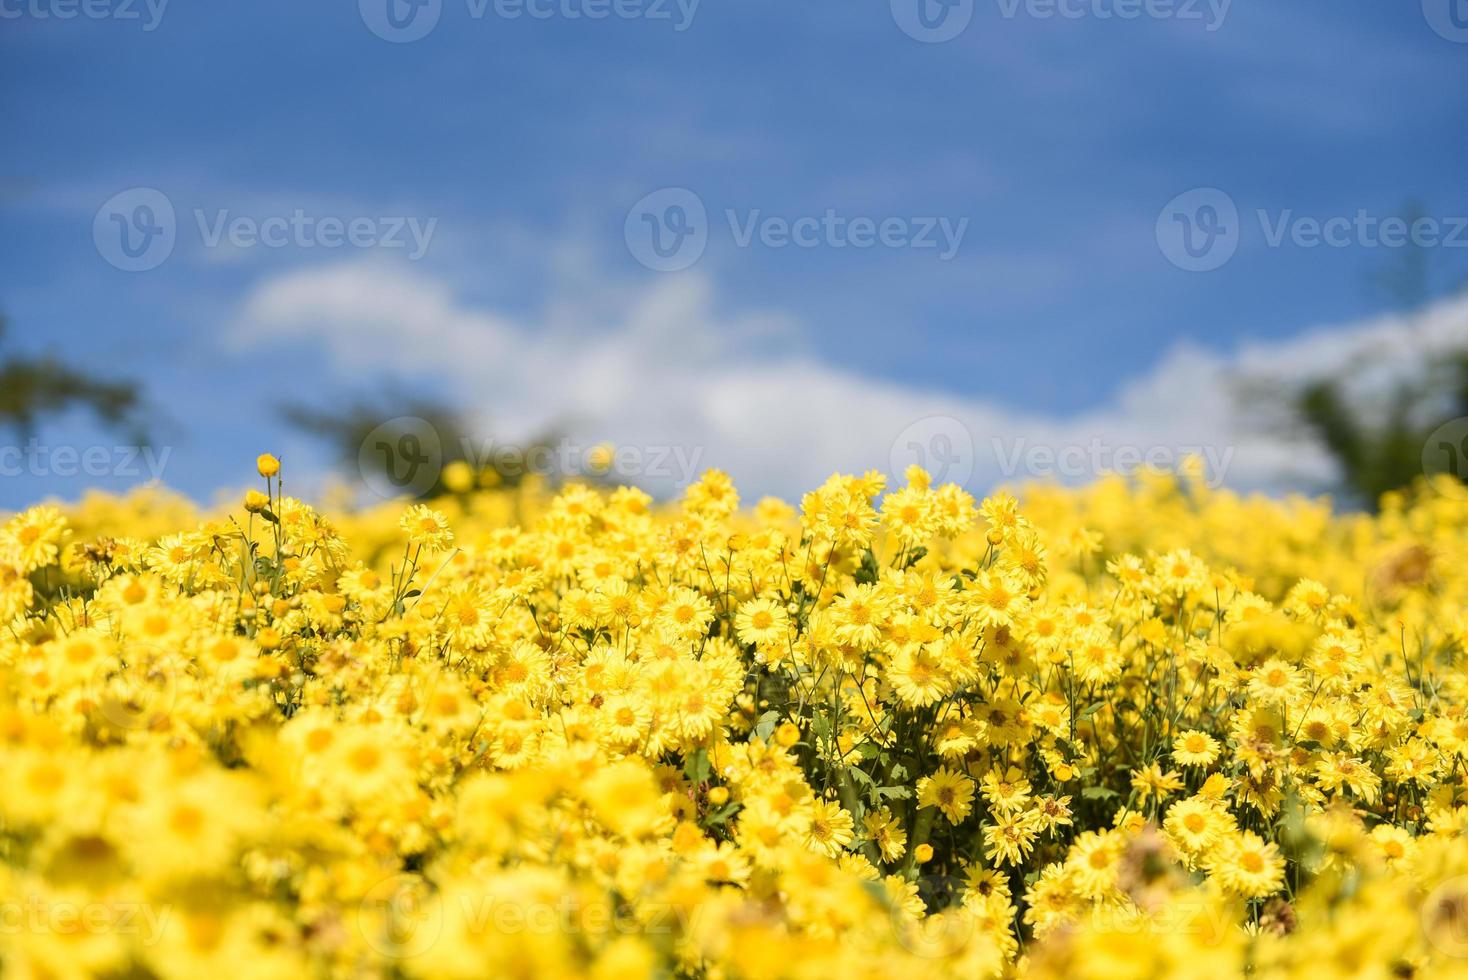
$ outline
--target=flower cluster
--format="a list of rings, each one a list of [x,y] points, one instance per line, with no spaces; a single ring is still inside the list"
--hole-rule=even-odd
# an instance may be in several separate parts
[[[1461,663],[1468,626],[1468,503],[1446,485],[1388,497],[1379,516],[1333,515],[1327,502],[1249,498],[1207,488],[1196,473],[1107,479],[1082,490],[1037,487],[980,500],[913,467],[895,490],[879,475],[835,476],[793,506],[771,497],[745,508],[727,475],[712,470],[671,504],[632,489],[519,487],[329,517],[283,493],[278,459],[260,457],[262,484],[234,514],[206,515],[157,492],[30,509],[0,526],[0,966],[9,977],[618,977],[1157,976],[1468,975],[1467,684]]]

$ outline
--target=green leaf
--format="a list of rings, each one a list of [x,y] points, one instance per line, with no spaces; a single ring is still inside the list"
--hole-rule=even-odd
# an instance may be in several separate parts
[[[863,554],[861,564],[854,577],[857,584],[875,584],[879,577],[880,571],[876,556],[869,547]]]
[[[776,710],[771,710],[761,714],[754,727],[753,734],[763,740],[768,741],[779,721],[780,712]]]
[[[721,809],[706,816],[704,823],[709,826],[715,826],[724,824],[732,815],[742,808],[740,803],[730,802]]]
[[[829,721],[825,715],[819,713],[812,715],[811,724],[811,729],[814,736],[818,740],[826,736],[830,730],[830,725]]]
[[[700,748],[685,760],[684,771],[686,777],[695,785],[701,784],[707,781],[711,772],[711,767],[706,750]]]

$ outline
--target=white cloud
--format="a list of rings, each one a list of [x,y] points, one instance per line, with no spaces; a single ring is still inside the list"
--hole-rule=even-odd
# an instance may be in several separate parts
[[[1393,317],[1313,330],[1291,340],[1252,343],[1226,355],[1181,345],[1151,368],[1124,382],[1110,404],[1067,418],[1018,411],[996,403],[860,375],[798,353],[798,324],[779,313],[720,314],[711,281],[696,272],[659,278],[641,291],[587,289],[558,295],[541,318],[514,317],[464,304],[445,281],[401,266],[353,262],[267,278],[247,297],[232,335],[241,346],[312,337],[343,372],[383,369],[437,379],[502,439],[525,438],[553,427],[584,447],[603,439],[652,452],[678,446],[686,459],[729,470],[746,494],[796,495],[836,470],[890,469],[914,458],[915,444],[951,462],[950,477],[971,470],[970,490],[1076,465],[1071,482],[1089,477],[1094,466],[1129,462],[1115,453],[1202,449],[1229,484],[1242,487],[1319,487],[1331,477],[1329,460],[1240,419],[1233,381],[1239,373],[1295,378],[1368,363],[1364,384],[1400,374],[1434,352],[1468,341],[1468,301],[1444,304],[1410,319]],[[638,481],[664,490],[679,479],[671,472]]]

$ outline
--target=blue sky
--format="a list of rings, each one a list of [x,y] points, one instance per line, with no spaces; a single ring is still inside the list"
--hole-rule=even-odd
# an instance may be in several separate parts
[[[619,0],[627,16],[589,17],[599,0],[535,0],[533,18],[515,1],[440,0],[427,36],[398,44],[379,37],[386,1],[225,5],[94,0],[93,15],[64,18],[69,0],[0,0],[0,100],[8,136],[0,182],[0,307],[12,322],[7,343],[145,382],[170,484],[197,496],[245,482],[254,453],[273,447],[313,478],[324,464],[270,407],[290,399],[324,407],[390,386],[460,402],[508,437],[554,424],[585,439],[688,446],[759,491],[799,492],[790,481],[834,467],[885,467],[910,422],[926,441],[956,417],[982,457],[993,433],[1065,443],[1091,436],[1187,444],[1188,404],[1157,395],[1196,364],[1273,363],[1272,350],[1306,358],[1302,336],[1376,337],[1396,302],[1366,281],[1392,255],[1353,222],[1337,246],[1307,247],[1297,219],[1384,219],[1412,197],[1453,236],[1453,217],[1467,216],[1468,12],[1439,1],[1160,3],[1124,19],[1125,0],[1061,0],[1062,17],[1042,0],[965,0],[951,16],[972,16],[957,37],[935,44],[910,36],[908,0],[809,3]],[[688,268],[662,272],[639,263],[634,204],[667,187],[690,190],[704,210],[706,246]],[[1217,188],[1238,211],[1231,256],[1210,271],[1179,269],[1165,205],[1194,188]],[[109,262],[110,199],[132,219],[143,187],[160,193],[174,212],[174,247],[154,268],[128,272]],[[43,472],[0,478],[0,508],[136,480],[59,475]],[[248,229],[299,213],[306,224],[359,222],[364,244],[324,248],[315,232],[284,231],[279,246],[251,242]],[[39,436],[45,446],[109,447],[118,440],[78,416],[54,420]],[[1440,289],[1468,278],[1467,236],[1429,249]],[[856,247],[820,220],[887,224],[894,243]],[[773,219],[806,222],[810,246],[785,244]],[[1243,446],[1200,413],[1198,440]],[[246,237],[213,243],[210,230],[235,219]],[[980,490],[993,473],[978,459],[964,471]],[[952,250],[915,244],[963,228]],[[409,225],[432,230],[414,257]],[[1468,321],[1449,318],[1432,335],[1450,336]],[[1133,422],[1166,415],[1166,431]]]

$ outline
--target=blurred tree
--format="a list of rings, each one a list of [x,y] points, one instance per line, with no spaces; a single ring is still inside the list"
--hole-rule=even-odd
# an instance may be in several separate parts
[[[1420,308],[1433,298],[1435,274],[1433,249],[1423,240],[1409,233],[1405,244],[1398,248],[1388,250],[1388,259],[1375,268],[1368,270],[1365,279],[1368,291],[1385,300],[1395,309],[1412,310]],[[1414,228],[1418,221],[1429,217],[1423,205],[1415,200],[1407,200],[1401,207],[1396,217],[1402,220],[1409,229]]]
[[[1365,401],[1353,397],[1347,389],[1355,371],[1369,366],[1369,358],[1338,376],[1314,378],[1282,388],[1277,380],[1264,377],[1244,379],[1240,386],[1243,404],[1272,417],[1270,428],[1317,445],[1336,463],[1344,493],[1355,503],[1375,511],[1383,493],[1406,486],[1423,473],[1423,449],[1428,438],[1443,422],[1468,416],[1468,350],[1432,363],[1416,376],[1399,379],[1386,397]],[[1462,288],[1465,283],[1443,284],[1434,264],[1438,258],[1431,245],[1413,234],[1401,248],[1390,249],[1387,261],[1367,275],[1367,285],[1395,309],[1417,311],[1434,300]],[[1411,228],[1428,215],[1420,202],[1407,201],[1397,215]]]
[[[388,398],[385,404],[360,400],[341,410],[321,410],[302,405],[287,406],[282,413],[289,424],[333,447],[342,466],[376,486],[398,488],[411,495],[431,497],[463,492],[473,486],[515,487],[533,472],[554,481],[563,474],[548,471],[536,461],[552,459],[553,436],[545,436],[517,446],[480,437],[459,412],[442,404],[422,399]],[[421,462],[429,465],[424,471],[416,468]]]
[[[1329,452],[1339,467],[1345,487],[1356,501],[1374,510],[1383,493],[1406,486],[1423,473],[1423,449],[1431,433],[1449,419],[1468,417],[1468,351],[1434,366],[1423,375],[1400,382],[1388,399],[1382,420],[1372,421],[1354,409],[1343,389],[1344,379],[1316,379],[1301,388],[1294,408],[1308,433]]]
[[[41,418],[62,413],[77,406],[89,409],[98,420],[112,427],[128,426],[139,443],[144,439],[139,413],[142,405],[139,386],[132,382],[100,380],[48,356],[30,357],[10,353],[0,355],[0,428],[8,428],[23,439],[32,436]],[[8,322],[0,316],[0,345]]]

